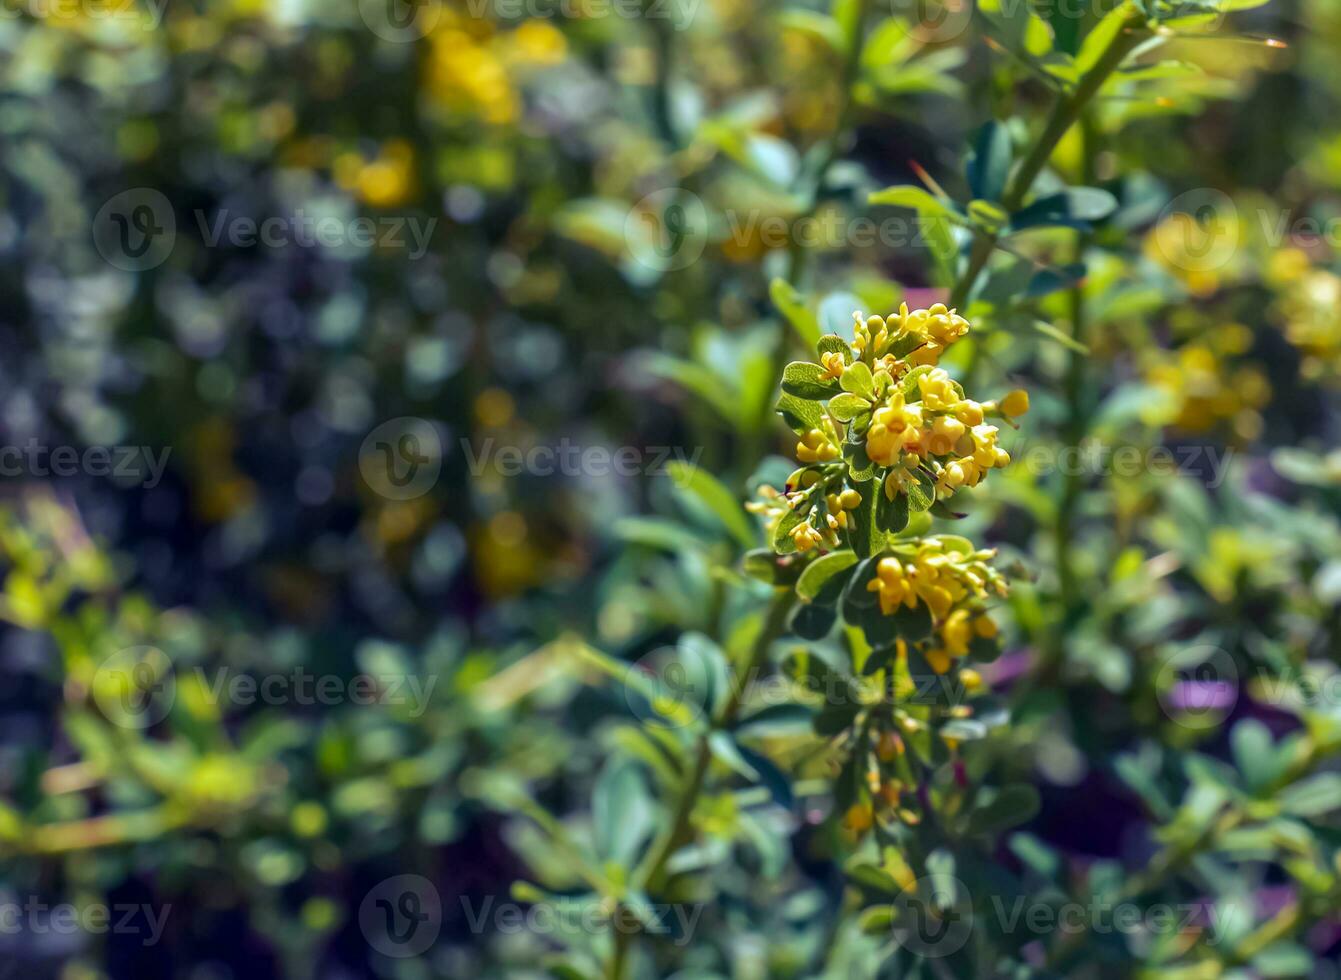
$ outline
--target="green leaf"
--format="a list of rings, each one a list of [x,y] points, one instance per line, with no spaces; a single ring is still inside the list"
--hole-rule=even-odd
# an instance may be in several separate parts
[[[874,516],[874,498],[879,485],[874,481],[868,480],[859,483],[854,487],[861,495],[861,503],[854,509],[848,512],[849,539],[853,550],[858,557],[865,558],[883,546],[883,538],[877,546]]]
[[[866,453],[864,442],[859,444],[848,442],[843,445],[843,454],[848,464],[850,481],[855,484],[859,484],[871,481],[874,475],[875,466]]]
[[[713,755],[733,770],[751,781],[756,781],[759,777],[759,773],[743,756],[729,733],[718,729],[709,735],[709,745]]]
[[[912,472],[913,480],[904,484],[903,493],[907,497],[909,513],[919,513],[929,510],[936,501],[934,479],[924,471],[919,469]]]
[[[949,205],[922,188],[914,185],[901,185],[887,188],[869,195],[868,203],[905,207],[913,209],[924,215],[944,217],[954,220],[963,220]]]
[[[999,201],[1003,194],[1012,159],[1012,148],[1008,130],[1005,125],[995,121],[989,121],[980,129],[975,143],[974,152],[968,163],[967,177],[973,197],[990,201]]]
[[[676,658],[684,671],[677,677],[667,673],[663,682],[674,686],[682,699],[701,691],[696,699],[708,715],[714,714],[728,696],[731,683],[730,668],[725,653],[710,637],[703,633],[691,631],[681,635],[676,647]]]
[[[828,411],[839,421],[848,422],[865,412],[871,411],[871,403],[867,398],[860,395],[845,392],[832,398],[828,404]]]
[[[770,584],[777,584],[779,568],[774,553],[768,549],[753,549],[745,554],[742,560],[742,567],[745,574],[751,578]]]
[[[1118,36],[1132,14],[1132,5],[1124,1],[1108,13],[1085,37],[1076,56],[1075,63],[1076,70],[1082,76],[1094,68],[1104,53]]]
[[[1087,275],[1087,266],[1083,263],[1072,263],[1059,267],[1050,267],[1042,269],[1032,275],[1024,291],[1026,297],[1032,299],[1048,295],[1061,290],[1073,288],[1081,283]]]
[[[1037,332],[1061,344],[1069,349],[1088,355],[1089,351],[1088,347],[1080,343],[1053,325],[1040,320],[1034,320],[1032,326]]]
[[[1276,754],[1272,737],[1266,726],[1256,719],[1249,718],[1241,721],[1235,726],[1231,734],[1231,744],[1234,760],[1248,787],[1254,793],[1268,786],[1277,775]]]
[[[784,808],[791,810],[794,800],[790,778],[773,761],[763,754],[736,743],[735,747],[740,757],[757,773],[751,781],[767,788],[775,803]]]
[[[650,353],[637,358],[636,367],[650,374],[673,382],[699,398],[725,420],[734,424],[738,416],[736,400],[730,388],[721,377],[701,365],[664,354]]]
[[[894,635],[911,643],[925,638],[930,635],[933,623],[930,611],[924,604],[919,603],[911,608],[901,606],[888,616],[882,616],[882,620],[890,625]]]
[[[920,365],[907,372],[901,384],[901,389],[905,399],[908,402],[920,401],[921,397],[918,380],[922,376],[931,372],[933,368],[928,365]]]
[[[1341,808],[1341,774],[1333,773],[1322,773],[1296,783],[1282,790],[1277,797],[1285,812],[1293,815],[1305,817],[1319,817]]]
[[[707,510],[736,540],[743,548],[748,549],[756,544],[757,534],[750,520],[734,494],[705,470],[692,464],[677,461],[668,465],[668,470],[678,492],[689,495],[703,505]]]
[[[836,334],[824,334],[816,344],[817,352],[821,355],[828,353],[839,353],[843,358],[845,364],[851,364],[855,358],[854,352],[846,340]]]
[[[796,546],[791,536],[791,532],[804,521],[804,514],[799,510],[791,510],[783,514],[775,528],[772,541],[774,551],[780,554],[790,554],[796,552]]]
[[[874,398],[873,379],[870,367],[864,361],[855,361],[845,368],[840,380],[840,385],[844,391],[861,396],[869,401]]]
[[[826,637],[832,629],[837,616],[835,609],[831,605],[809,604],[801,604],[793,611],[788,627],[794,634],[802,639],[817,641]]]
[[[1012,232],[1043,226],[1060,226],[1087,229],[1092,222],[1108,217],[1117,207],[1117,200],[1112,194],[1099,188],[1087,187],[1073,187],[1059,193],[1040,198],[1011,215],[1010,224]]]
[[[828,737],[839,734],[850,727],[860,710],[860,704],[853,696],[842,700],[832,700],[814,716],[813,725],[815,733],[823,737]]]
[[[976,719],[954,719],[942,725],[939,731],[942,736],[960,741],[974,741],[984,739],[988,732],[987,726],[981,721]]]
[[[858,565],[848,581],[840,601],[841,611],[844,621],[850,625],[860,627],[875,617],[880,616],[877,592],[867,590],[867,585],[876,575],[877,557],[871,557],[864,560]]]
[[[815,429],[821,428],[823,424],[823,409],[814,401],[783,393],[777,403],[777,411],[792,430],[802,436]]]
[[[857,563],[858,557],[850,550],[840,550],[824,556],[811,563],[800,576],[796,586],[797,595],[805,602],[812,602],[833,578]]]
[[[1004,228],[1010,217],[1009,213],[998,204],[986,200],[976,199],[968,203],[968,215],[974,226],[989,234],[996,235]]]
[[[904,530],[909,520],[909,500],[904,494],[898,493],[891,501],[881,489],[878,494],[876,517],[877,527],[890,534],[896,534]]]
[[[975,806],[969,817],[969,832],[975,834],[996,834],[1030,820],[1040,811],[1040,800],[1038,792],[1033,786],[1026,784],[1011,784],[1004,787],[985,803]]]
[[[820,365],[810,362],[791,362],[783,370],[782,391],[797,397],[817,401],[839,394],[842,390],[838,382],[826,377],[824,369]]]
[[[898,885],[890,874],[876,865],[868,863],[861,863],[850,866],[845,869],[847,877],[856,885],[863,890],[881,896],[896,896],[900,894],[901,890]]]
[[[815,710],[808,705],[797,703],[769,705],[741,721],[734,729],[738,737],[767,737],[804,734],[811,731]]]
[[[834,18],[817,12],[792,8],[778,13],[778,23],[780,27],[806,34],[822,41],[831,48],[834,54],[842,54],[845,45],[841,26]]]
[[[1264,978],[1291,978],[1317,976],[1313,954],[1305,948],[1295,943],[1282,941],[1270,945],[1252,958],[1251,965],[1255,974]]]
[[[655,828],[654,808],[640,767],[627,759],[614,759],[605,766],[594,787],[592,809],[596,849],[603,858],[628,868],[635,864],[639,852],[650,838]]]
[[[806,346],[811,347],[820,339],[820,329],[817,317],[809,308],[802,295],[785,280],[780,278],[775,278],[770,283],[769,292],[770,298],[774,305],[793,328]]]

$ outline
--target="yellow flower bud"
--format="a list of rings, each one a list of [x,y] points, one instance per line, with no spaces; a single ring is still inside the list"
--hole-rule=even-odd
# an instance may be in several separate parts
[[[858,833],[868,830],[873,824],[873,811],[869,804],[858,803],[851,806],[846,813],[843,820],[844,825],[849,829]]]
[[[1000,409],[1003,414],[1012,418],[1027,414],[1030,406],[1028,392],[1019,388],[1008,393],[1000,402]]]
[[[904,743],[898,734],[892,731],[887,731],[881,735],[876,747],[876,757],[883,762],[891,762],[904,753]]]

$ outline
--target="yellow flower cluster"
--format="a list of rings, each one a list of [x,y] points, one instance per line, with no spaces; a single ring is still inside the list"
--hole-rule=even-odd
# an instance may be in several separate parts
[[[1285,334],[1288,341],[1299,350],[1302,357],[1301,372],[1307,380],[1341,381],[1341,278],[1327,270],[1310,267],[1306,256],[1298,249],[1286,249],[1274,256],[1271,270],[1284,292],[1280,305],[1280,313],[1285,322]]]
[[[803,467],[791,476],[785,499],[764,499],[751,508],[770,517],[770,533],[786,509],[811,511],[805,519],[785,531],[797,551],[840,547],[841,532],[851,527],[848,515],[862,500],[857,490],[843,491],[847,479],[866,481],[874,477],[849,475],[873,467],[886,501],[895,503],[901,494],[909,498],[905,513],[929,509],[934,499],[947,499],[960,488],[977,486],[990,469],[1006,466],[1011,457],[998,443],[999,429],[985,420],[991,417],[1010,420],[1028,411],[1029,399],[1025,391],[1013,391],[999,402],[980,403],[966,397],[962,387],[937,365],[942,354],[970,330],[970,322],[941,303],[911,312],[905,303],[895,315],[865,317],[857,311],[852,344],[832,335],[820,341],[819,364],[789,364],[782,386],[796,399],[827,404],[807,417],[812,427],[802,430],[794,452]]]
[[[964,657],[974,637],[993,638],[997,631],[995,623],[985,614],[983,603],[991,591],[999,595],[1006,594],[1005,580],[987,563],[995,554],[995,549],[975,550],[965,540],[930,537],[921,540],[911,554],[889,555],[877,562],[876,576],[867,583],[866,590],[877,593],[882,614],[890,615],[902,608],[912,609],[920,604],[926,606],[933,618],[934,639],[924,654],[929,664],[937,673],[947,673],[953,660]]]
[[[822,546],[830,548],[839,548],[839,532],[849,527],[849,513],[861,504],[861,495],[855,490],[847,488],[826,495],[827,512],[822,527],[817,527],[812,520],[801,523],[791,531],[791,537],[798,551],[803,552]],[[764,516],[766,533],[770,538],[783,515],[802,504],[806,497],[804,492],[796,491],[783,494],[771,487],[765,486],[759,489],[760,500],[745,503],[746,510]],[[802,486],[812,486],[818,479],[818,475],[811,472],[802,476]]]
[[[962,391],[943,369],[933,368],[916,378],[915,399],[910,402],[902,389],[892,389],[884,404],[874,411],[865,447],[871,461],[891,468],[885,480],[885,494],[891,500],[910,482],[919,468],[928,470],[936,477],[937,497],[950,497],[960,486],[977,486],[989,469],[1007,466],[1011,456],[997,445],[998,427],[984,423],[984,405],[963,396]],[[1027,412],[1027,395],[1016,391],[997,407],[1004,413],[1006,407]]]
[[[866,453],[873,462],[890,468],[883,488],[891,501],[923,468],[935,477],[937,498],[948,498],[959,488],[977,486],[988,470],[1009,464],[1009,454],[997,445],[998,427],[983,423],[988,414],[1011,418],[1028,412],[1028,393],[1016,390],[997,403],[982,404],[966,397],[961,387],[938,364],[941,354],[971,329],[968,321],[942,304],[911,312],[905,303],[895,316],[864,318],[857,313],[854,347],[862,358],[896,383],[918,367],[913,389],[891,383],[883,403],[875,408],[866,438]]]
[[[1145,420],[1151,424],[1172,425],[1186,432],[1205,432],[1227,422],[1239,438],[1252,439],[1260,433],[1262,422],[1258,411],[1270,401],[1271,387],[1261,369],[1249,364],[1236,364],[1231,360],[1246,353],[1251,345],[1251,331],[1239,324],[1227,324],[1211,330],[1174,352],[1159,352],[1159,358],[1148,361],[1145,373],[1146,381],[1165,396],[1162,402],[1152,402]]]
[[[900,312],[887,318],[876,315],[865,319],[859,312],[854,314],[856,322],[853,346],[859,356],[874,368],[883,368],[896,378],[901,376],[909,366],[937,365],[941,353],[970,330],[969,322],[956,312],[939,303],[927,309],[909,311],[906,303],[901,305]]]
[[[431,100],[451,115],[474,118],[490,124],[503,125],[514,122],[520,113],[520,100],[512,75],[512,68],[556,64],[566,57],[567,45],[563,34],[550,23],[534,19],[525,21],[511,32],[496,32],[492,22],[446,7],[430,39],[431,51],[426,63],[425,88]]]

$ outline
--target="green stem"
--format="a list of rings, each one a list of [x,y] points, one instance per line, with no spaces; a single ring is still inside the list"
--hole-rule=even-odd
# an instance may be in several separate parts
[[[1059,669],[1065,652],[1064,641],[1066,627],[1077,605],[1074,568],[1072,560],[1075,514],[1082,486],[1081,474],[1077,465],[1064,473],[1055,517],[1054,536],[1062,617],[1041,669],[1044,683],[1050,683]],[[1061,459],[1074,459],[1088,432],[1089,414],[1085,393],[1087,359],[1079,347],[1071,347],[1064,390],[1068,411],[1065,431],[1066,447],[1072,451],[1061,455]],[[1088,185],[1095,180],[1094,165],[1097,133],[1090,117],[1083,114],[1080,121],[1082,170],[1083,181]],[[1083,285],[1077,284],[1070,292],[1071,335],[1078,345],[1085,345],[1087,337],[1086,307]],[[1089,234],[1078,232],[1074,260],[1081,262],[1090,241]]]
[[[1147,34],[1139,17],[1133,16],[1124,29],[1117,34],[1094,65],[1072,92],[1058,97],[1042,132],[1028,155],[1019,165],[1008,182],[1000,204],[1009,213],[1018,210],[1028,196],[1034,183],[1059,143],[1103,84]],[[964,308],[999,239],[1000,234],[977,230],[965,271],[952,289],[949,305],[955,308]]]
[[[641,874],[641,890],[653,891],[662,887],[670,859],[692,836],[691,818],[706,781],[712,758],[710,738],[713,733],[730,728],[736,721],[750,681],[766,664],[770,646],[783,631],[786,620],[796,601],[794,591],[788,590],[776,592],[752,649],[750,658],[743,670],[735,675],[731,691],[718,713],[698,739],[690,772],[677,799],[670,823],[655,845],[645,873]],[[613,951],[606,972],[607,980],[621,980],[634,935],[631,931],[615,930]]]
[[[842,102],[836,123],[828,139],[824,153],[810,183],[809,203],[805,211],[792,227],[813,216],[818,208],[819,194],[829,171],[839,157],[855,106],[853,90],[860,73],[861,56],[864,50],[865,24],[873,0],[859,0],[850,27],[840,79]],[[804,277],[809,253],[794,235],[789,247],[786,281],[794,287],[799,288]],[[787,361],[788,353],[788,324],[779,316],[780,328],[773,356],[772,377],[779,378]],[[771,400],[765,403],[761,427],[766,428],[773,411]]]

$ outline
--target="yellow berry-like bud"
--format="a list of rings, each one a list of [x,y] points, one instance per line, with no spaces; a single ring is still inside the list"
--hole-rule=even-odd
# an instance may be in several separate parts
[[[1030,406],[1028,392],[1019,388],[1007,394],[999,403],[1000,411],[1008,417],[1017,417],[1028,412]]]
[[[904,751],[904,744],[898,733],[887,731],[881,735],[876,747],[876,754],[878,759],[883,762],[890,762],[902,755]]]
[[[856,508],[861,504],[862,498],[859,492],[854,489],[848,488],[841,493],[838,498],[841,507],[846,510],[851,510]]]
[[[873,825],[873,812],[869,804],[857,803],[848,809],[843,820],[844,825],[853,831],[860,832],[867,830]]]
[[[974,692],[982,688],[983,682],[981,675],[975,670],[971,668],[965,668],[960,671],[960,677],[966,691],[970,692]]]
[[[982,405],[968,398],[959,402],[954,411],[957,418],[968,426],[975,426],[982,423],[984,417]]]
[[[997,624],[989,617],[984,615],[975,619],[973,624],[975,633],[980,637],[989,639],[995,637],[998,632]]]

